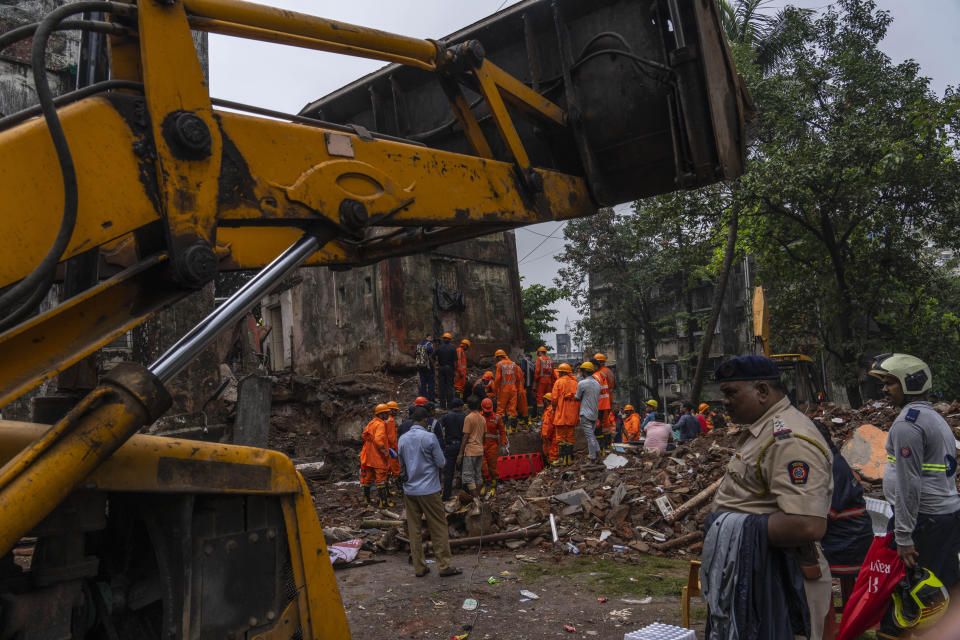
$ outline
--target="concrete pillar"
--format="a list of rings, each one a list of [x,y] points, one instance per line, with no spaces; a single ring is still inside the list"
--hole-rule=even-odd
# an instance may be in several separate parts
[[[239,383],[236,419],[234,429],[233,444],[266,448],[268,444],[269,427],[271,410],[271,382],[268,377],[258,376],[250,376],[245,378]]]

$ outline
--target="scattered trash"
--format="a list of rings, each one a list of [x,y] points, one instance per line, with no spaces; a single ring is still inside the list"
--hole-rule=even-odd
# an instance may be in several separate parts
[[[511,576],[512,574],[510,571],[506,570],[499,572],[499,575],[504,576]]]
[[[607,469],[615,469],[627,465],[628,459],[624,456],[613,453],[610,453],[603,461],[603,463]]]
[[[580,555],[580,550],[577,546],[570,542],[567,542],[565,546],[568,552],[576,555]]]
[[[488,584],[496,584],[500,582],[500,580],[492,576],[488,578]]]
[[[458,635],[452,636],[451,636],[450,640],[466,640],[469,636],[469,632]]]
[[[478,600],[467,598],[469,599],[465,599],[462,605],[462,609],[468,611],[472,611],[476,610],[478,606]]]
[[[621,598],[621,600],[619,601],[629,604],[645,604],[644,600],[650,600],[645,598],[646,599],[640,600],[642,599],[628,598]]]
[[[341,486],[354,485],[358,485],[361,483],[358,481],[339,481],[334,483],[334,486],[340,487]]]
[[[619,552],[621,553],[629,551],[629,547],[622,545],[613,545],[612,549],[613,549],[614,552]]]
[[[843,424],[845,421],[841,418],[836,417],[831,419],[831,422],[835,424]]]
[[[647,598],[643,598],[640,602],[640,604],[647,604],[651,603],[653,598],[651,597],[645,597]]]
[[[564,629],[568,632],[574,633],[577,630],[571,625],[564,625]]]
[[[429,565],[430,564],[434,564],[435,562],[435,560],[431,559],[427,559],[426,558],[425,563]]]
[[[609,530],[603,530],[599,538],[600,542],[604,541],[612,535],[612,532]]]
[[[534,600],[539,599],[538,594],[528,590],[519,590],[520,595],[530,600]]]
[[[666,517],[670,515],[674,510],[674,509],[668,497],[665,495],[656,499],[655,503],[660,510],[663,516]]]
[[[608,598],[606,597],[598,597],[597,599],[597,603],[602,604],[608,601]]]
[[[328,547],[329,556],[333,564],[346,564],[352,562],[357,556],[363,541],[356,537],[355,539],[339,542]]]
[[[622,609],[620,610],[614,610],[607,613],[611,618],[619,619],[622,623],[632,616],[632,611],[629,609]]]
[[[638,582],[640,581],[636,578],[630,577],[629,580],[631,582]]]

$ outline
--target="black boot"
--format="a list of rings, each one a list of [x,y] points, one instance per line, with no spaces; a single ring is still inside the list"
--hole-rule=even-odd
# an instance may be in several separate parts
[[[371,504],[371,489],[370,485],[363,485],[362,488],[364,500],[364,504]]]

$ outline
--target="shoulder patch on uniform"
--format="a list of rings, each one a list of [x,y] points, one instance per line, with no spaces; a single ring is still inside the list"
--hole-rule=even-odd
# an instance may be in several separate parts
[[[785,425],[779,418],[774,418],[774,430],[773,434],[774,438],[779,439],[784,439],[792,436],[792,430]]]
[[[902,458],[907,458],[911,457],[912,453],[911,449],[907,446],[903,446],[900,450],[900,454]]]
[[[907,412],[904,419],[909,422],[915,423],[918,418],[920,414],[920,410],[916,408],[910,408]]]
[[[806,484],[809,476],[809,466],[807,463],[800,460],[795,460],[787,463],[787,468],[790,478],[791,483],[795,485],[801,485]]]

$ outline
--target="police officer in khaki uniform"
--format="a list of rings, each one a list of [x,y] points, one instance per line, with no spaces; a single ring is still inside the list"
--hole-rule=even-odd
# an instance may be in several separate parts
[[[734,423],[751,426],[742,434],[736,453],[729,462],[724,479],[714,499],[712,510],[750,514],[771,514],[768,521],[768,539],[771,546],[800,548],[805,591],[810,612],[811,640],[822,639],[825,618],[831,606],[831,573],[818,542],[825,534],[833,487],[832,472],[832,454],[813,423],[791,405],[780,381],[777,364],[764,356],[740,356],[722,363],[716,371],[724,406]]]

